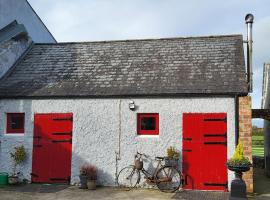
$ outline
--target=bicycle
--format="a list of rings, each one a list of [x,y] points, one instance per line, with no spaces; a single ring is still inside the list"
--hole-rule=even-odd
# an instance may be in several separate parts
[[[165,192],[174,192],[182,186],[183,181],[183,177],[181,172],[174,167],[169,165],[163,165],[161,162],[165,160],[165,157],[155,157],[155,159],[158,163],[153,174],[144,169],[143,164],[142,155],[143,157],[148,158],[146,155],[141,153],[137,152],[135,156],[135,160],[134,165],[131,165],[123,168],[119,173],[117,177],[117,183],[119,187],[124,188],[127,190],[131,190],[131,189],[136,187],[136,185],[140,183],[141,177],[141,173],[145,175],[146,182],[149,184],[156,184],[156,185],[160,191]]]

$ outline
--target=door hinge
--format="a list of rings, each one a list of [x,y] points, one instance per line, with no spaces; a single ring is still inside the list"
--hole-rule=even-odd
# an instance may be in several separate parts
[[[227,145],[227,141],[223,142],[204,142],[205,145],[214,145],[218,144]]]
[[[207,182],[203,184],[206,186],[221,186],[227,189],[228,189],[228,183],[227,182],[225,183],[207,183]]]
[[[42,147],[42,145],[33,145],[33,147],[36,147],[34,148],[38,147]]]
[[[227,137],[227,132],[223,133],[225,134],[204,134],[204,137]]]
[[[72,136],[72,132],[56,132],[52,133],[52,135],[68,135]]]
[[[68,117],[70,118],[53,118],[53,120],[58,121],[65,121],[66,120],[73,121],[73,117]]]
[[[66,142],[72,143],[72,139],[68,139],[66,140],[52,140],[53,143],[57,143]]]
[[[183,138],[183,140],[190,141],[192,141],[192,138]]]
[[[192,150],[190,149],[183,149],[183,152],[192,152]]]
[[[227,117],[223,118],[207,118],[203,120],[205,121],[223,121],[225,124],[227,121]]]

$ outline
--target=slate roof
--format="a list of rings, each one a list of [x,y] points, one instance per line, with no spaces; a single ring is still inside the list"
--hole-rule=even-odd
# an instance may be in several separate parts
[[[155,96],[201,94],[248,94],[243,49],[243,40],[241,35],[229,35],[224,36],[156,39],[115,41],[73,43],[41,44],[35,44],[23,60],[14,68],[12,72],[3,78],[0,82],[0,97],[4,98],[15,97],[46,97],[50,96],[59,97],[88,97],[129,96],[137,95],[142,96]]]

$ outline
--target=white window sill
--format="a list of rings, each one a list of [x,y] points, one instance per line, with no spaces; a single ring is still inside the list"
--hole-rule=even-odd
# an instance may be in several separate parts
[[[148,138],[159,139],[159,135],[137,135],[136,138],[140,138],[138,139],[143,138]]]
[[[24,133],[10,133],[6,134],[3,134],[4,137],[10,137],[19,136],[23,136],[26,134]]]

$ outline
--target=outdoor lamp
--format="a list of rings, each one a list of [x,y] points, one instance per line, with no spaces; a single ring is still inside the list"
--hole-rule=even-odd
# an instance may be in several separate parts
[[[130,101],[129,104],[129,109],[133,111],[135,110],[135,105],[134,101]]]

